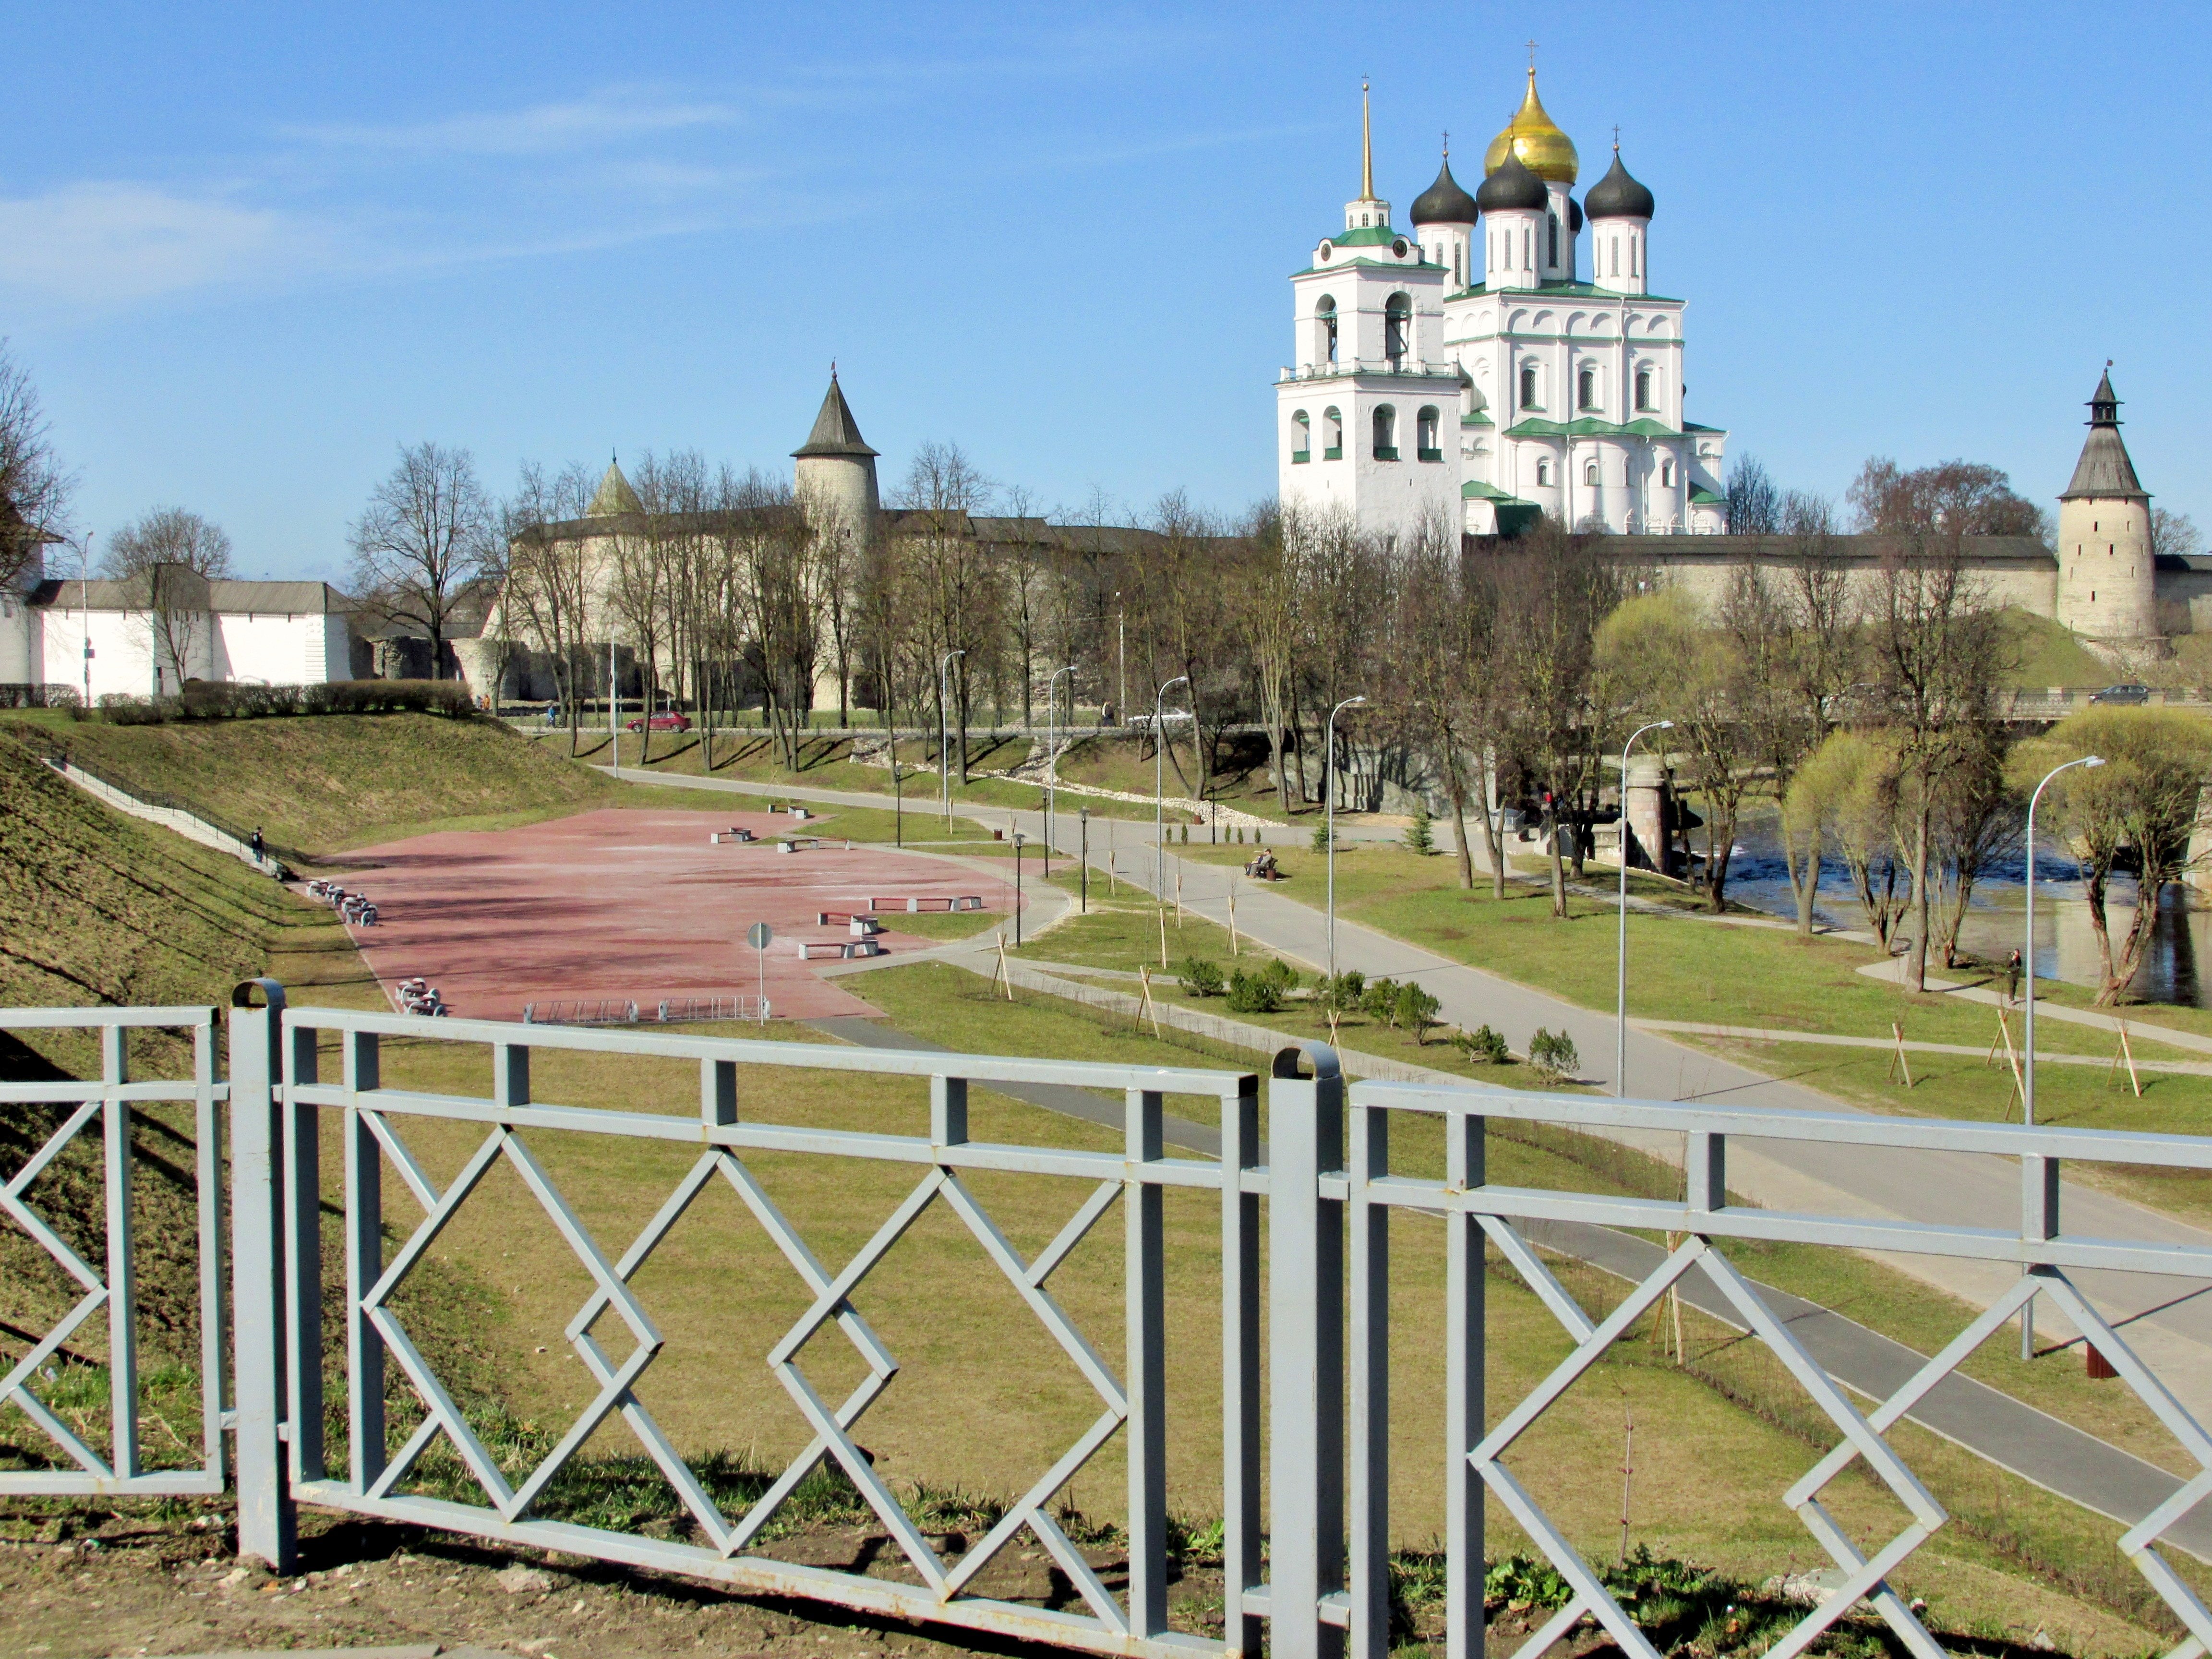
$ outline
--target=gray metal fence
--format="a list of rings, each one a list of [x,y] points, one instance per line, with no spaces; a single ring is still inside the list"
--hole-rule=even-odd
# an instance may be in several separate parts
[[[207,1351],[208,1423],[234,1423],[241,1551],[289,1565],[301,1502],[1093,1652],[1157,1656],[1259,1652],[1263,1620],[1273,1653],[1380,1658],[1389,1646],[1390,1501],[1425,1474],[1391,1467],[1389,1259],[1397,1212],[1442,1219],[1444,1235],[1446,1649],[1456,1659],[1483,1652],[1484,1504],[1492,1496],[1571,1586],[1571,1598],[1522,1645],[1529,1659],[1589,1617],[1638,1659],[1655,1650],[1547,1511],[1553,1472],[1509,1466],[1522,1436],[1686,1273],[1701,1273],[1835,1426],[1836,1442],[1782,1498],[1843,1571],[1844,1583],[1771,1650],[1789,1659],[1858,1604],[1870,1605],[1922,1659],[1941,1651],[1887,1577],[1948,1518],[1886,1435],[1978,1346],[2045,1300],[2061,1308],[2200,1467],[2119,1541],[2190,1633],[2171,1659],[2197,1659],[2212,1646],[2212,1617],[2160,1552],[2162,1535],[2212,1492],[2212,1440],[2082,1290],[2081,1275],[2118,1273],[2212,1282],[2212,1249],[2067,1232],[2058,1178],[2066,1162],[2212,1170],[2212,1142],[2190,1137],[1737,1109],[1383,1082],[1346,1085],[1328,1048],[1287,1049],[1275,1058],[1263,1149],[1257,1079],[1233,1073],[288,1009],[279,986],[257,981],[230,1010],[236,1411],[222,1417],[220,1344]],[[958,1559],[942,1556],[854,1439],[856,1422],[895,1381],[899,1364],[867,1319],[868,1278],[913,1224],[938,1205],[958,1218],[1098,1396],[1098,1416]],[[588,1407],[537,1467],[511,1480],[393,1314],[393,1297],[488,1174],[502,1164],[521,1180],[592,1281],[566,1334],[594,1383]],[[810,1305],[769,1350],[768,1366],[811,1437],[801,1453],[742,1515],[723,1510],[637,1396],[638,1383],[669,1345],[630,1284],[692,1202],[719,1182],[732,1191],[805,1285]],[[2011,1265],[2020,1279],[1889,1397],[1862,1410],[1715,1245],[1734,1238],[1946,1256]],[[1218,1196],[1225,1628],[1218,1639],[1170,1629],[1164,1209],[1170,1187]],[[1731,1139],[1788,1139],[2015,1164],[2022,1203],[2017,1230],[1741,1207],[1725,1194]],[[209,1010],[11,1012],[0,1024],[96,1030],[106,1064],[98,1083],[9,1085],[0,1099],[74,1108],[40,1160],[101,1116],[112,1191],[129,1182],[131,1103],[187,1097],[198,1103],[202,1238],[215,1239],[221,1153]],[[1504,1186],[1486,1178],[1491,1118],[1602,1134],[1680,1135],[1687,1170],[1679,1200]],[[23,1404],[40,1356],[105,1305],[118,1360],[115,1465],[58,1436],[83,1473],[0,1478],[0,1491],[210,1491],[221,1474],[213,1428],[204,1471],[143,1477],[131,1462],[128,1204],[111,1203],[108,1276],[63,1259],[87,1297],[3,1386]],[[545,1519],[535,1506],[595,1431],[619,1420],[669,1482],[703,1543]],[[908,1168],[915,1180],[849,1261],[825,1264],[767,1193],[750,1162],[768,1153]],[[541,1148],[576,1135],[692,1147],[697,1155],[635,1237],[600,1241],[562,1192]],[[873,1511],[915,1582],[776,1560],[751,1548],[779,1505],[825,1462],[840,1469]],[[1113,1152],[979,1142],[968,1131],[971,1087],[1109,1088],[1123,1098],[1123,1147]],[[532,1095],[532,1056],[549,1051],[680,1060],[698,1067],[696,1117],[551,1105]],[[1486,1251],[1494,1249],[1558,1320],[1574,1349],[1528,1395],[1497,1413],[1485,1398]],[[777,1121],[776,1081],[807,1070],[926,1080],[931,1103],[927,1135],[835,1130]],[[1662,1264],[1601,1316],[1581,1307],[1530,1240],[1530,1224],[1564,1221],[1668,1236]],[[1127,1450],[1128,1587],[1115,1594],[1054,1522],[1053,1498],[1117,1434]],[[1049,1288],[1054,1273],[1118,1202],[1125,1227],[1124,1368],[1109,1366]],[[976,1195],[976,1170],[1079,1184],[1058,1236],[1025,1258]],[[975,1594],[975,1575],[1026,1530],[1068,1579],[1085,1610],[1059,1610]],[[346,1451],[325,1462],[321,1267],[325,1208],[339,1216]],[[1889,1543],[1863,1554],[1821,1503],[1826,1486],[1861,1461],[1910,1517]],[[388,1039],[473,1051],[488,1061],[489,1093],[439,1094],[386,1083]],[[198,1058],[191,1083],[127,1083],[122,1036],[131,1024],[188,1027]],[[1208,1096],[1221,1109],[1221,1160],[1165,1155],[1163,1098]],[[833,1404],[810,1381],[802,1349],[834,1330],[864,1362],[859,1385]],[[1443,1122],[1443,1176],[1394,1171],[1391,1129],[1409,1113]],[[482,1131],[472,1153],[441,1188],[410,1143],[440,1124]],[[409,1490],[410,1472],[442,1440],[475,1486],[466,1502]],[[383,1416],[390,1366],[424,1407],[422,1424],[394,1449]],[[27,1164],[0,1187],[0,1210],[37,1235],[21,1196],[39,1171]],[[221,1328],[219,1264],[203,1257],[205,1328]],[[343,1200],[325,1205],[319,1171],[332,1133]],[[739,1067],[768,1081],[739,1108]]]
[[[82,1294],[0,1379],[0,1402],[16,1407],[73,1466],[0,1471],[0,1493],[184,1495],[220,1493],[223,1489],[224,1304],[221,1228],[222,1198],[222,1105],[228,1089],[216,1079],[216,1011],[210,1007],[119,1007],[101,1009],[0,1009],[0,1031],[82,1032],[96,1043],[100,1062],[96,1079],[0,1082],[0,1102],[14,1116],[41,1105],[64,1110],[25,1163],[0,1182],[0,1214],[36,1243]],[[203,1459],[197,1467],[149,1469],[143,1449],[132,1196],[138,1158],[132,1135],[133,1109],[158,1102],[189,1102],[192,1107]],[[98,1125],[104,1261],[88,1262],[37,1210],[33,1188],[79,1139]],[[40,1396],[40,1389],[59,1378],[54,1362],[77,1333],[105,1312],[109,1447],[104,1458]],[[135,1080],[130,1076],[130,1034],[145,1029],[181,1031],[191,1043],[190,1076]]]

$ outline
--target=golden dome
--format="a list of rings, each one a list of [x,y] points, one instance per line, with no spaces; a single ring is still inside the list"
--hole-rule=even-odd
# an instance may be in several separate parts
[[[1528,70],[1528,84],[1523,104],[1506,129],[1492,140],[1485,155],[1485,175],[1495,172],[1506,158],[1509,143],[1525,166],[1548,181],[1571,185],[1578,177],[1578,156],[1571,140],[1558,127],[1543,107],[1536,89],[1534,66]]]

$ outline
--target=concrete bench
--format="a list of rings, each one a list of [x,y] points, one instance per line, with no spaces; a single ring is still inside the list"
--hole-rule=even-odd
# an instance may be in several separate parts
[[[877,916],[865,912],[818,912],[816,925],[819,927],[847,926],[854,938],[872,938],[882,931],[882,923]]]
[[[796,953],[802,961],[878,957],[884,953],[879,941],[872,938],[841,940],[836,939],[799,941]]]
[[[981,896],[960,896],[950,897],[870,897],[869,903],[872,910],[901,912],[914,914],[981,910],[984,907]]]
[[[780,853],[791,854],[804,850],[812,850],[821,846],[823,838],[812,836],[792,836],[779,838],[778,849]]]
[[[754,832],[748,829],[739,827],[720,832],[714,832],[710,835],[710,844],[721,844],[726,842],[738,844],[749,844],[756,842],[758,838]]]

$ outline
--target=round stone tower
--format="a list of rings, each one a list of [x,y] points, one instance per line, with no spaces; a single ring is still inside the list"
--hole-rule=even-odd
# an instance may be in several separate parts
[[[794,452],[794,490],[814,511],[833,514],[842,520],[854,542],[865,544],[872,534],[880,509],[875,462],[878,453],[864,441],[842,392],[833,364],[830,385],[806,444]]]
[[[2109,367],[2090,401],[2089,433],[2070,484],[2059,498],[2057,620],[2091,643],[2119,647],[2142,645],[2158,639],[2149,496],[2140,484],[2118,430],[2118,400],[2110,384]]]

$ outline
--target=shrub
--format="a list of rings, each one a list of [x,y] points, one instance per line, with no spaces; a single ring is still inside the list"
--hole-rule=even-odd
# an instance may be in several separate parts
[[[1531,1040],[1528,1052],[1529,1062],[1544,1081],[1555,1082],[1571,1077],[1579,1068],[1579,1053],[1571,1037],[1564,1030],[1555,1034],[1540,1027]]]
[[[1267,970],[1251,972],[1240,968],[1232,971],[1228,982],[1228,1008],[1235,1013],[1272,1013],[1280,1011],[1282,991],[1279,981]]]
[[[1220,995],[1225,987],[1224,976],[1218,967],[1211,962],[1194,956],[1184,960],[1179,969],[1180,984],[1187,994],[1200,997]]]
[[[125,725],[343,714],[425,713],[455,719],[471,719],[477,712],[474,696],[465,683],[454,681],[363,680],[309,685],[267,685],[247,683],[188,681],[178,696],[149,698],[112,692],[99,698],[100,716],[111,724]]]
[[[1325,819],[1322,823],[1316,824],[1312,833],[1312,850],[1316,853],[1324,854],[1328,851],[1331,842],[1330,829]]]
[[[1440,1007],[1440,1000],[1417,983],[1408,981],[1398,988],[1394,1012],[1394,1023],[1415,1033],[1418,1042],[1425,1042],[1425,1030]]]
[[[1454,1033],[1450,1042],[1472,1061],[1500,1066],[1512,1063],[1510,1048],[1504,1036],[1485,1023],[1471,1034],[1462,1030]]]
[[[1425,805],[1422,804],[1418,808],[1406,833],[1404,844],[1410,851],[1421,855],[1428,855],[1435,851],[1432,817]]]
[[[1399,986],[1395,980],[1384,976],[1366,984],[1360,1005],[1362,1011],[1373,1019],[1395,1024]]]
[[[1260,971],[1276,988],[1279,995],[1285,995],[1297,988],[1299,982],[1299,975],[1297,969],[1283,960],[1278,958],[1268,961]]]
[[[1330,979],[1323,975],[1317,988],[1318,999],[1325,1007],[1341,1015],[1355,1012],[1362,1006],[1365,987],[1364,975],[1358,970],[1346,970]]]

